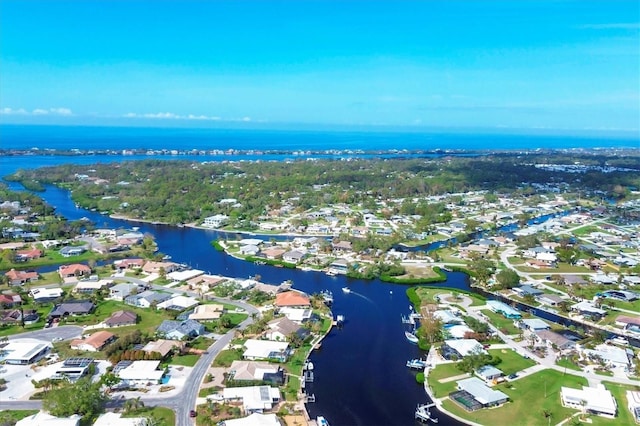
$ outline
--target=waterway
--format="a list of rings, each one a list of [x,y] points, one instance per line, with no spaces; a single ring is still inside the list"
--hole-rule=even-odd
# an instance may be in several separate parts
[[[257,265],[239,260],[215,250],[210,243],[219,237],[217,231],[159,225],[114,219],[96,212],[88,211],[75,206],[68,191],[48,185],[46,192],[39,194],[62,215],[70,220],[88,218],[99,227],[120,228],[139,227],[140,231],[154,235],[160,252],[171,255],[173,260],[210,273],[236,277],[247,277],[259,274],[263,282],[275,284],[292,279],[293,287],[311,294],[327,289],[334,293],[333,313],[345,315],[347,321],[341,329],[334,328],[322,343],[321,349],[313,352],[310,358],[315,365],[315,381],[307,386],[307,391],[316,395],[316,402],[306,405],[312,418],[322,414],[333,425],[401,425],[414,424],[414,411],[417,405],[429,402],[423,387],[415,381],[415,373],[405,367],[406,360],[425,356],[416,346],[408,342],[404,335],[405,327],[400,316],[409,314],[409,302],[405,293],[406,287],[376,281],[354,280],[340,276],[330,277],[323,273]],[[460,273],[448,273],[447,282],[440,285],[469,290],[468,276]],[[440,425],[461,425],[462,424],[439,413]],[[348,295],[340,289],[347,285],[353,290]]]

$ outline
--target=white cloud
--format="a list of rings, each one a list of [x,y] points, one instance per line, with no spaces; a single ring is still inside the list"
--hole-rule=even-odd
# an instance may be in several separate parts
[[[24,115],[41,116],[46,115],[69,116],[73,115],[72,109],[60,107],[58,108],[48,108],[50,109],[38,108],[31,110],[33,111],[28,111],[23,108],[15,109],[8,107],[4,107],[0,109],[0,114],[7,115]]]
[[[169,112],[147,113],[141,114],[130,112],[123,115],[122,117],[127,118],[136,118],[159,119],[184,120],[211,121],[217,121],[222,119],[218,116],[196,115],[194,114],[182,115]]]
[[[4,108],[0,109],[0,114],[5,115],[27,115],[28,113],[25,109],[19,108],[21,109],[13,109],[9,107],[2,107]]]

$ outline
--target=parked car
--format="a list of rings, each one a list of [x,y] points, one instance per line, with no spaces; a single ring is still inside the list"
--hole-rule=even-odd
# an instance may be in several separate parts
[[[507,377],[507,378],[511,380],[512,380],[518,377],[519,376],[515,373],[511,374]]]
[[[190,418],[191,416],[192,418],[197,416],[197,411],[193,410],[191,410],[189,414]]]

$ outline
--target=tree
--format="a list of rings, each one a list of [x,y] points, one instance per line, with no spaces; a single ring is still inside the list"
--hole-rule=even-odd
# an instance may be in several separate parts
[[[479,257],[475,257],[469,266],[475,277],[482,285],[486,285],[489,279],[494,272],[495,266],[493,262],[487,259]]]
[[[519,285],[520,281],[520,277],[517,272],[511,269],[503,269],[496,275],[496,279],[499,284],[500,288],[505,289],[510,289]]]
[[[96,416],[102,411],[107,398],[104,393],[100,391],[101,383],[92,383],[90,378],[85,377],[74,383],[66,383],[59,389],[54,392],[49,392],[44,395],[43,402],[43,408],[54,416],[61,417],[68,417],[74,414],[79,414],[88,419]]]

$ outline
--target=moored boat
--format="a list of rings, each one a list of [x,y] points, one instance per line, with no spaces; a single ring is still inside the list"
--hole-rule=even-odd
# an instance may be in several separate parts
[[[426,361],[425,361],[421,359],[413,359],[406,362],[406,366],[411,369],[423,370],[426,366]]]
[[[405,331],[405,336],[409,342],[416,344],[418,343],[419,339],[412,333],[408,331]]]

